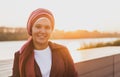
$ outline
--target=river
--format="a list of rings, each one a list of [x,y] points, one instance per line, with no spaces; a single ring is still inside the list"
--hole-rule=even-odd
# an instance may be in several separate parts
[[[118,39],[120,38],[96,38],[92,39],[66,39],[52,40],[50,41],[64,45],[68,48],[72,56],[77,59],[77,58],[83,56],[79,54],[79,55],[75,52],[78,52],[77,49],[78,48],[85,44],[93,43],[104,42],[110,42]],[[14,53],[19,50],[22,45],[26,42],[26,40],[24,41],[4,41],[0,42],[0,60],[13,59],[14,57]]]

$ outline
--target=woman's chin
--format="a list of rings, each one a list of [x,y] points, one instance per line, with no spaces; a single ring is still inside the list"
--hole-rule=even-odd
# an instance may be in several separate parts
[[[36,42],[39,44],[46,44],[48,42],[45,40],[40,40]]]

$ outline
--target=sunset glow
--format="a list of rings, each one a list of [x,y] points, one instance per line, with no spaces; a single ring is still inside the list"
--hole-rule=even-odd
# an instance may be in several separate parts
[[[41,0],[32,1],[28,0],[20,1],[22,0],[14,0],[10,1],[6,0],[2,0],[1,2],[0,0],[0,13],[1,11],[0,18],[0,26],[17,27],[26,27],[27,21],[28,18],[30,13],[34,10],[38,8],[46,8],[52,11],[55,17],[55,29],[65,30],[65,31],[82,29],[85,30],[93,31],[94,30],[104,31],[111,32],[120,32],[120,10],[119,0],[81,0],[83,1],[77,0],[62,0],[58,1],[54,0],[51,1]]]

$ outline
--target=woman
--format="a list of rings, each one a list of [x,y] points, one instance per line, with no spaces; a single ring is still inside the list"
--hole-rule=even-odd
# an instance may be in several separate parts
[[[30,36],[29,40],[25,43],[19,51],[15,53],[15,55],[13,67],[13,77],[77,77],[77,73],[75,69],[73,61],[71,57],[67,48],[61,45],[54,43],[50,42],[49,39],[52,32],[54,28],[54,18],[52,14],[49,10],[41,8],[39,8],[32,12],[28,20],[27,25],[27,29],[28,33]]]

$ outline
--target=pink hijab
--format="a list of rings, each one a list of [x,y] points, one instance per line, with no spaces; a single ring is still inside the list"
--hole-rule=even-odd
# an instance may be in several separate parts
[[[38,9],[37,9],[31,13],[31,14],[28,20],[27,25],[27,30],[29,35],[31,35],[32,29],[32,27],[36,20],[40,18],[41,17],[45,17],[49,18],[50,22],[51,20],[52,26],[52,30],[54,27],[54,18],[52,14],[49,10],[41,8],[40,8]]]
[[[37,9],[31,13],[27,23],[27,31],[30,36],[30,37],[26,43],[22,46],[19,52],[20,52],[19,65],[20,76],[23,77],[25,77],[26,74],[26,77],[31,77],[29,76],[34,77],[35,77],[34,66],[34,52],[33,51],[34,47],[32,41],[32,35],[31,37],[32,33],[32,27],[36,20],[40,18],[41,17],[46,17],[50,20],[52,25],[52,29],[54,29],[54,18],[52,14],[49,10],[41,8],[39,8]]]
[[[55,24],[54,20],[54,16],[53,15],[49,10],[41,8],[37,8],[39,9],[34,10],[30,15],[28,19],[27,26],[27,31],[30,36],[32,35],[32,27],[36,20],[40,18],[41,17],[46,17],[50,20],[52,25],[52,29],[54,29],[54,22]],[[24,49],[26,44],[29,43],[32,39],[32,37],[30,37],[26,43],[25,42],[25,46],[24,44],[20,50],[20,53],[22,53],[23,49]]]

